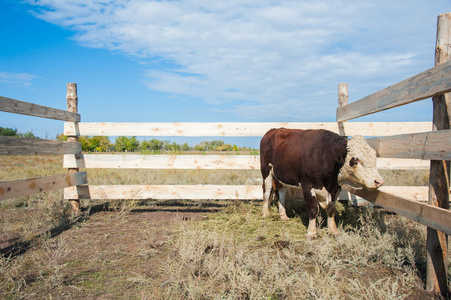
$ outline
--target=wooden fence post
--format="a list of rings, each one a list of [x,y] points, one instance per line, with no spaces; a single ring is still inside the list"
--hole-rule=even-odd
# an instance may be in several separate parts
[[[426,286],[427,290],[439,292],[446,297],[450,294],[447,284],[447,280],[448,276],[447,271],[448,264],[447,260],[448,248],[448,236],[444,233],[427,227],[427,271]],[[434,206],[449,209],[449,199],[450,183],[449,179],[450,173],[450,161],[437,161],[431,160],[430,168],[429,191],[429,198],[428,203]],[[451,36],[451,13],[438,15],[437,28],[437,38],[435,62],[436,66],[450,60]],[[433,104],[433,130],[439,130],[450,129],[451,124],[450,120],[451,114],[451,103],[450,99],[451,93],[448,93],[432,98]]]
[[[67,83],[67,93],[66,97],[67,103],[67,110],[71,112],[78,113],[78,105],[77,84],[75,83]],[[79,213],[80,208],[80,204],[79,199],[69,199],[72,208],[74,213]],[[78,142],[78,136],[67,136],[67,141],[72,142]],[[79,168],[68,168],[68,173],[74,173],[79,172]]]
[[[339,108],[347,105],[348,103],[349,98],[348,89],[348,84],[344,83],[342,83],[338,85],[338,106]],[[347,135],[345,133],[343,122],[338,122],[338,126],[339,134],[343,136]]]

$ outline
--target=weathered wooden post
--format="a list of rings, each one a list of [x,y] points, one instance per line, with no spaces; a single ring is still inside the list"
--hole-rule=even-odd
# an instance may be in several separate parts
[[[448,276],[447,271],[448,264],[447,260],[448,250],[448,236],[444,233],[427,227],[427,271],[426,286],[427,290],[439,292],[446,297],[450,294],[447,284],[447,280]],[[450,161],[435,161],[431,160],[430,168],[429,191],[429,198],[428,203],[434,206],[449,209],[450,173]],[[435,61],[435,66],[450,61],[451,47],[451,13],[438,15],[437,30],[437,39]],[[433,130],[439,130],[450,129],[451,125],[450,119],[451,113],[451,93],[432,97],[433,105]]]
[[[344,107],[344,106],[348,105],[349,97],[348,88],[348,84],[344,83],[340,83],[338,86],[338,108]],[[337,123],[338,127],[339,135],[347,137],[344,126],[344,122],[339,122]],[[353,194],[347,191],[346,192],[348,195],[349,203],[352,203],[353,199]],[[338,120],[338,115],[337,118]]]
[[[78,113],[78,105],[77,84],[75,83],[67,83],[67,93],[66,97],[67,103],[67,110],[71,112]],[[74,213],[79,213],[80,208],[80,204],[79,199],[69,199],[70,204],[71,204]],[[78,142],[78,136],[67,136],[67,141],[72,142]],[[68,173],[75,173],[79,172],[79,168],[68,168]]]
[[[348,90],[348,86],[346,83],[342,83],[338,85],[338,107],[342,107],[347,105],[348,103],[349,97]],[[339,134],[343,136],[347,134],[345,134],[344,126],[343,122],[338,122],[338,124]]]

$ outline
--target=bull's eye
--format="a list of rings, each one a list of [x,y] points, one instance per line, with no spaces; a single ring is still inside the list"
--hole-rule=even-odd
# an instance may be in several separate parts
[[[360,163],[359,159],[355,157],[352,157],[350,161],[350,166],[352,167],[358,164],[359,163]]]

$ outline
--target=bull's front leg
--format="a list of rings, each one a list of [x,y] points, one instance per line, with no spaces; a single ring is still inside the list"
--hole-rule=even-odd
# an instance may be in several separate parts
[[[330,194],[329,193],[331,202],[327,206],[325,210],[328,217],[328,225],[329,233],[334,236],[338,236],[338,232],[337,227],[335,221],[335,205],[341,190],[340,189],[337,191],[335,191],[335,193]]]
[[[323,209],[325,209],[328,219],[327,221],[329,233],[334,236],[338,235],[338,232],[334,217],[335,215],[335,203],[338,197],[340,191],[341,190],[335,191],[335,193],[331,194],[324,188],[321,190],[315,190],[318,203],[320,204]]]
[[[318,214],[319,210],[317,202],[316,197],[315,189],[312,187],[307,187],[303,186],[303,192],[304,198],[307,208],[307,210],[309,218],[309,222],[306,236],[308,240],[315,239],[318,237],[317,233],[316,222],[316,218]]]

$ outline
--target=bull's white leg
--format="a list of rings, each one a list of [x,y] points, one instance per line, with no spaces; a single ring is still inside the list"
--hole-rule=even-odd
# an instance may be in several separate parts
[[[323,209],[325,209],[328,219],[328,229],[330,234],[334,235],[338,235],[338,232],[334,217],[335,213],[335,201],[332,201],[332,195],[324,188],[321,190],[315,190],[317,199],[318,202]],[[339,192],[335,198],[338,198],[338,196]]]
[[[335,213],[335,202],[331,202],[326,208],[326,212],[328,217],[328,229],[330,234],[334,235],[338,235],[338,232],[334,217]]]
[[[285,205],[286,194],[288,190],[288,188],[286,187],[282,187],[282,188],[278,190],[279,194],[279,213],[281,220],[285,220],[283,221],[289,220],[289,219],[286,214],[286,203]]]
[[[309,217],[309,223],[307,231],[307,236],[306,234],[307,239],[312,240],[310,239],[315,239],[318,237],[317,234],[316,219],[316,215],[315,217],[311,219]],[[311,195],[315,200],[315,205],[319,205],[316,202],[316,196],[315,189],[311,189],[310,191]],[[319,209],[318,210],[319,212]]]
[[[330,197],[330,201],[331,201],[328,206],[327,204],[326,210],[325,208],[328,218],[328,227],[329,233],[336,236],[338,233],[337,227],[335,221],[335,208],[336,202],[338,199],[340,192],[340,189],[335,195],[334,199],[332,199],[332,197],[329,193]]]
[[[318,237],[317,233],[316,222],[316,218],[312,219],[309,219],[308,229],[307,230],[307,234],[306,236],[308,240],[315,239]]]
[[[272,174],[270,171],[270,173],[264,180],[263,202],[263,217],[268,217],[269,215],[269,202],[271,197],[272,189]]]

